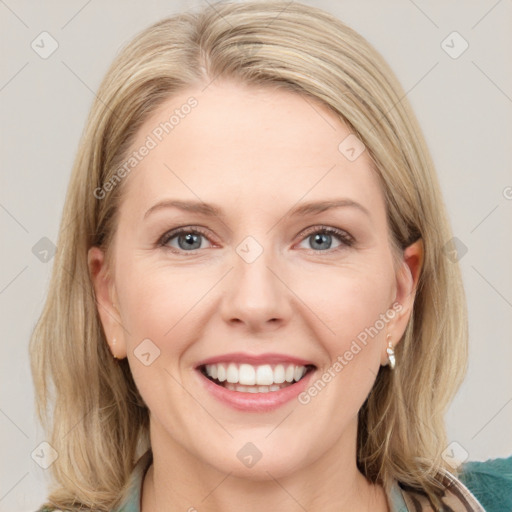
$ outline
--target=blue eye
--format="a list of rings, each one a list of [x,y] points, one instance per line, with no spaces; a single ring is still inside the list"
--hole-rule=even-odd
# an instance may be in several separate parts
[[[202,232],[196,229],[189,229],[184,228],[166,233],[159,242],[160,245],[188,252],[203,248],[201,241],[204,238],[208,239]],[[178,242],[178,247],[173,246],[168,243],[175,239]]]
[[[353,245],[354,241],[353,237],[345,231],[336,228],[328,227],[321,227],[315,226],[307,231],[303,236],[302,243],[309,241],[310,247],[306,248],[317,253],[326,252],[333,252]],[[171,249],[174,253],[186,253],[195,254],[195,251],[206,248],[202,243],[204,239],[210,243],[208,236],[199,228],[178,228],[164,234],[158,242],[159,246]],[[333,239],[338,241],[338,245],[332,248]],[[171,243],[175,240],[177,244]]]
[[[325,227],[320,228],[314,227],[306,236],[305,241],[309,241],[312,249],[317,252],[325,252],[331,250],[337,250],[345,246],[352,246],[354,242],[353,238],[347,233],[341,230],[335,228]],[[338,240],[339,245],[333,248],[332,247],[333,238]]]

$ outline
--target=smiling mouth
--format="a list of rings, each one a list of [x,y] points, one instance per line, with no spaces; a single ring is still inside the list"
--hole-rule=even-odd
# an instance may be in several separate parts
[[[314,365],[278,364],[253,365],[244,363],[240,364],[236,363],[219,363],[203,365],[198,368],[205,377],[217,385],[226,389],[233,391],[245,393],[264,393],[275,392],[290,386],[302,380],[305,376],[316,368]]]

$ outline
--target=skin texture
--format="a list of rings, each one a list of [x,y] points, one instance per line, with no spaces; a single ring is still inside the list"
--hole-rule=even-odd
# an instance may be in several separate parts
[[[142,127],[133,146],[138,149],[155,127],[193,96],[199,103],[144,159],[126,179],[113,246],[113,269],[108,274],[103,253],[98,247],[89,250],[89,263],[102,323],[111,349],[119,358],[127,357],[138,388],[150,411],[154,460],[143,485],[142,512],[197,509],[202,511],[321,510],[388,510],[381,487],[370,485],[356,467],[357,413],[372,387],[380,365],[387,365],[387,333],[395,345],[405,330],[410,315],[422,259],[421,241],[406,249],[396,272],[389,242],[384,198],[367,151],[351,162],[337,148],[351,132],[325,107],[295,93],[226,82],[186,90],[165,102]],[[233,352],[256,354],[275,352],[312,360],[319,376],[349,349],[352,341],[397,302],[402,309],[307,406],[293,400],[270,412],[242,412],[231,408],[207,394],[195,366],[205,358]],[[370,215],[350,206],[301,217],[290,217],[289,210],[306,201],[348,198],[364,206]],[[223,209],[222,219],[165,207],[143,216],[157,202],[171,198],[212,203]],[[167,232],[181,226],[204,229],[200,247],[188,255],[176,236],[163,247],[157,241]],[[349,233],[355,240],[351,247],[333,236],[315,246],[315,235],[323,227],[334,227]],[[256,445],[263,457],[251,469],[243,466],[236,454],[248,441]],[[133,353],[144,338],[159,348],[160,356],[147,367]],[[264,252],[249,264],[236,251],[247,236],[253,237]]]

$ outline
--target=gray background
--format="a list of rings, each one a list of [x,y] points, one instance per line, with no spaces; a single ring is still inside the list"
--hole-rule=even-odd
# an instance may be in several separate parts
[[[511,0],[451,1],[325,1],[307,2],[329,10],[365,36],[385,57],[399,78],[417,114],[435,162],[456,237],[460,240],[460,259],[469,305],[470,329],[470,362],[468,376],[447,414],[449,441],[459,443],[448,448],[447,456],[479,460],[512,455],[512,346],[510,335],[512,324],[512,241],[511,237],[512,183],[511,163],[512,119],[512,74],[511,70],[512,26],[512,4]],[[44,262],[45,237],[55,242],[69,174],[84,123],[99,83],[119,48],[138,31],[157,20],[185,8],[206,5],[206,1],[44,1],[0,0],[1,36],[4,50],[0,75],[0,100],[2,107],[0,214],[2,257],[0,270],[1,350],[0,426],[1,432],[0,511],[34,511],[46,496],[46,473],[30,456],[44,438],[34,416],[32,384],[28,360],[28,338],[44,302],[52,261],[50,252]],[[41,44],[42,31],[48,31],[58,44],[57,50],[45,60],[31,48],[32,41],[48,50],[50,41]],[[455,59],[465,43],[457,36],[448,36],[456,30],[470,46]]]

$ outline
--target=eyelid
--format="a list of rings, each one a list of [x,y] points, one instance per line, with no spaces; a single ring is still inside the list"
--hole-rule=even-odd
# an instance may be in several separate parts
[[[176,254],[188,254],[193,255],[202,249],[186,251],[168,247],[167,244],[170,240],[183,233],[197,233],[202,235],[211,243],[216,243],[211,240],[211,236],[206,229],[200,226],[189,225],[177,227],[167,231],[158,239],[157,245],[168,249]],[[337,237],[344,247],[351,247],[356,241],[354,237],[348,232],[342,229],[333,226],[321,225],[313,225],[299,232],[296,236],[302,236],[299,243],[304,241],[310,234],[317,233],[325,233]],[[312,249],[305,250],[318,254],[331,254],[343,248],[342,246],[337,248],[323,251]]]
[[[171,229],[165,232],[159,239],[157,243],[159,246],[166,247],[166,245],[170,240],[183,233],[198,233],[202,235],[212,243],[214,242],[210,238],[210,236],[206,229],[199,226],[183,226]],[[192,254],[194,254],[198,249],[191,251],[180,251],[180,253],[186,252]]]
[[[356,240],[350,233],[345,230],[333,226],[321,225],[315,225],[307,228],[299,233],[301,236],[305,237],[313,233],[321,232],[325,232],[338,236],[344,243],[349,244],[354,244]]]

